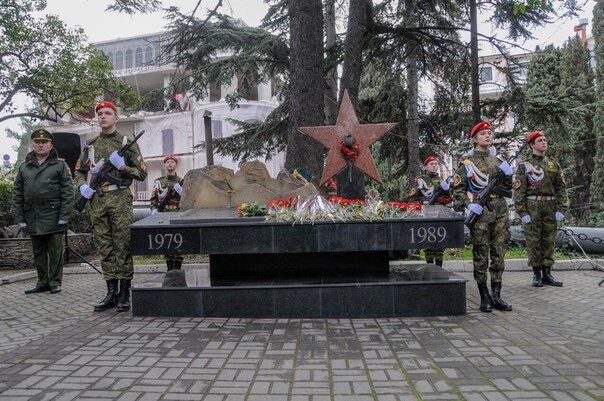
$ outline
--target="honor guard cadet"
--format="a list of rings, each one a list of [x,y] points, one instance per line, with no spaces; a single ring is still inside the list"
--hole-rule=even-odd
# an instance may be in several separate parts
[[[502,161],[490,153],[489,149],[493,143],[494,137],[491,124],[483,121],[473,126],[469,136],[474,147],[466,154],[462,158],[453,180],[453,190],[454,204],[458,210],[465,208],[479,216],[471,230],[471,236],[474,270],[474,278],[477,283],[481,299],[480,310],[484,312],[492,312],[493,307],[499,310],[508,311],[512,310],[512,306],[501,298],[502,278],[505,265],[504,259],[510,234],[509,225],[508,207],[505,198],[511,196],[511,187],[513,170],[507,161]],[[468,192],[477,197],[489,183],[489,179],[497,174],[499,169],[506,175],[503,183],[492,192],[485,208],[468,197]],[[492,293],[489,293],[487,285],[487,270],[490,274]]]
[[[48,291],[53,294],[61,291],[63,264],[63,236],[73,211],[74,188],[70,170],[67,164],[63,159],[59,159],[56,151],[53,146],[54,137],[51,133],[43,129],[38,129],[31,134],[31,139],[33,143],[33,151],[28,154],[25,161],[20,165],[15,179],[12,200],[13,214],[22,230],[27,230],[31,237],[34,260],[37,272],[37,282],[34,287],[25,291],[26,294]]]
[[[442,179],[439,174],[439,161],[437,157],[433,156],[428,156],[424,161],[424,165],[425,173],[415,179],[416,183],[416,187],[412,188],[409,192],[409,201],[421,202],[424,204],[430,204],[451,205],[452,200],[450,190],[450,185],[447,181]],[[435,264],[442,267],[443,263],[443,259],[444,249],[425,249],[426,262]]]
[[[133,221],[133,197],[129,187],[133,180],[143,181],[147,175],[147,168],[136,143],[122,156],[117,152],[131,140],[116,130],[118,118],[116,105],[109,101],[101,101],[95,109],[101,130],[101,134],[87,141],[76,166],[75,181],[81,195],[90,200],[93,237],[99,251],[104,279],[107,286],[107,295],[94,307],[94,311],[102,311],[115,307],[118,312],[130,310],[130,288],[133,275],[133,263],[130,245],[130,225]],[[95,191],[88,184],[87,177],[88,173],[94,174],[105,163],[111,163],[115,168],[115,176],[120,184],[104,183],[100,189]]]
[[[178,161],[177,157],[173,155],[165,156],[163,161],[166,169],[167,174],[155,180],[152,194],[150,199],[152,215],[162,212],[174,212],[179,210],[180,199],[180,195],[182,191],[182,178],[176,174],[176,169]],[[183,259],[181,256],[174,254],[165,255],[167,270],[169,271],[181,268]]]
[[[569,201],[565,182],[559,164],[545,155],[548,146],[546,137],[542,131],[533,131],[527,136],[527,141],[531,150],[530,156],[519,165],[514,182],[514,199],[516,210],[523,222],[527,245],[528,261],[534,272],[532,285],[541,288],[544,284],[561,287],[563,283],[555,279],[551,274],[551,269],[554,262],[554,249],[558,222],[562,221],[569,205]]]

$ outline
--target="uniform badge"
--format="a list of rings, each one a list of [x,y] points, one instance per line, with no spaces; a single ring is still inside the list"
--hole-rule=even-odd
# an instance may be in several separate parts
[[[65,170],[66,174],[71,175],[72,175],[71,171],[68,165],[66,163],[65,168]]]
[[[453,185],[456,186],[460,185],[462,181],[461,175],[455,174],[453,178]]]
[[[517,179],[512,182],[512,188],[515,190],[519,189],[521,185],[521,181],[518,179]]]

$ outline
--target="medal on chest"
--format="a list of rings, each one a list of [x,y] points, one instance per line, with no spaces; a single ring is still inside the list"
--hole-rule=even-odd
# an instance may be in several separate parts
[[[489,182],[489,175],[484,173],[470,160],[466,159],[464,162],[464,166],[469,189],[473,194],[477,194],[481,192]]]
[[[533,186],[539,186],[544,177],[544,171],[540,166],[535,166],[528,162],[525,162],[525,172],[527,179],[528,183]]]

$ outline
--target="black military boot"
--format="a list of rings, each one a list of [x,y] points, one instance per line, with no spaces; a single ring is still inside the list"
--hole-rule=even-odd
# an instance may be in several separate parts
[[[426,263],[428,264],[432,264],[434,263],[434,259],[432,258],[426,258]]]
[[[543,285],[541,269],[540,267],[533,267],[534,274],[532,284],[533,287],[542,287]]]
[[[501,298],[501,293],[502,283],[492,283],[491,288],[492,288],[492,292],[493,308],[503,311],[510,311],[513,309],[511,304],[508,303]]]
[[[564,286],[562,282],[556,280],[551,274],[551,266],[542,266],[543,278],[542,280],[543,284],[553,286],[560,287]]]
[[[131,280],[126,279],[122,279],[120,282],[120,290],[119,297],[117,302],[116,311],[121,312],[128,311],[130,308],[130,294]]]
[[[180,260],[176,260],[178,261],[174,261],[174,265],[173,269],[176,270],[180,270],[182,265],[182,261]]]
[[[167,271],[170,271],[174,269],[174,261],[172,260],[166,260]]]
[[[486,312],[488,313],[492,312],[491,298],[486,284],[478,284],[478,287],[481,300],[480,305],[480,309],[482,312]]]
[[[107,294],[103,300],[99,303],[94,306],[94,311],[97,312],[104,311],[114,307],[117,301],[118,283],[117,279],[106,280],[107,286],[107,290],[108,288]]]
[[[443,265],[443,260],[439,259],[436,259],[435,262],[436,265],[440,267],[444,266]]]

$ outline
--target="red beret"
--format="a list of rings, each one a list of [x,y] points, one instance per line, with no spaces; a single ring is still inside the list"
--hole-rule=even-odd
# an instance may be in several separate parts
[[[174,162],[178,163],[178,160],[176,156],[174,155],[169,155],[167,156],[163,159],[163,161],[164,163],[169,160],[173,160]]]
[[[483,121],[480,121],[471,128],[470,133],[470,138],[473,138],[474,135],[479,132],[487,129],[492,131],[492,127],[491,123]]]
[[[98,112],[99,109],[106,107],[110,108],[117,112],[117,108],[115,104],[109,101],[105,100],[103,100],[97,104],[95,108],[95,112]]]
[[[541,136],[545,136],[545,134],[541,131],[536,130],[528,134],[527,138],[527,142],[530,143],[531,143],[539,137]]]
[[[428,156],[424,161],[424,163],[423,161],[424,166],[433,161],[438,161],[438,158],[434,156]]]

